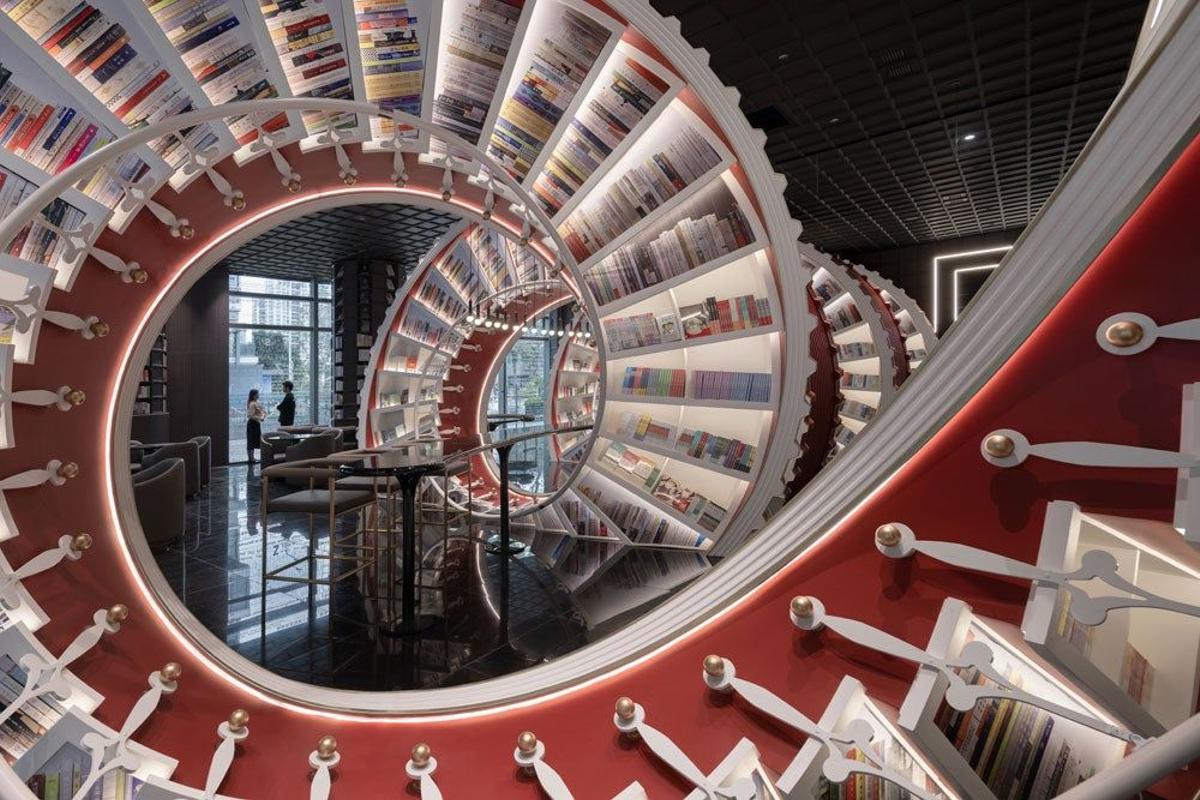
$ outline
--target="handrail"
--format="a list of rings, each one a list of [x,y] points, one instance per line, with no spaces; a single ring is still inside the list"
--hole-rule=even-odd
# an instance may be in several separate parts
[[[1123,800],[1138,796],[1141,791],[1170,774],[1185,767],[1195,760],[1200,750],[1200,715],[1194,715],[1161,736],[1149,741],[1116,763],[1058,796],[1058,800]]]

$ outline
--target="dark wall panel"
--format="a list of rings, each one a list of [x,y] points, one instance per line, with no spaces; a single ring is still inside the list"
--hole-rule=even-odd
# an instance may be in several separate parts
[[[212,436],[212,457],[214,465],[227,464],[229,403],[228,360],[228,277],[225,269],[219,266],[203,276],[186,295],[170,317],[165,327],[168,343],[168,407],[170,415],[170,440],[177,441],[200,435]]]

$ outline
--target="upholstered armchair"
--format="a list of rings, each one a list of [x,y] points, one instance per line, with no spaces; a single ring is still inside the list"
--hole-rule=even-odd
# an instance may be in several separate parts
[[[192,437],[189,441],[194,442],[199,446],[199,480],[201,488],[207,487],[211,481],[212,455],[211,437],[206,435]]]
[[[198,494],[201,488],[201,467],[200,446],[195,440],[182,442],[166,443],[156,447],[153,451],[143,456],[141,464],[144,470],[162,461],[173,458],[178,458],[184,461],[186,473],[186,496],[193,496]]]
[[[277,431],[263,434],[260,443],[260,454],[261,464],[265,467],[284,461],[288,447],[296,443],[296,438],[289,433]]]
[[[146,539],[152,550],[161,551],[174,543],[182,541],[186,527],[186,493],[187,470],[183,458],[173,457],[160,459],[132,475],[133,491],[139,519]]]

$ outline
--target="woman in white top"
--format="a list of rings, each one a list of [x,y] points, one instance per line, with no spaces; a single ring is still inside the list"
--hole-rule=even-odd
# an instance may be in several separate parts
[[[246,430],[248,461],[250,465],[256,464],[255,451],[259,449],[261,444],[261,423],[267,416],[266,410],[258,401],[259,393],[258,389],[250,389],[246,408],[248,420]]]

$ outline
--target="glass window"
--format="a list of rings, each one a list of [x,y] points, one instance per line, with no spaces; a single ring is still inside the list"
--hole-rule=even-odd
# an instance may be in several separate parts
[[[230,324],[278,327],[312,327],[313,303],[309,300],[289,300],[230,294]]]
[[[250,293],[299,297],[311,297],[313,293],[313,283],[309,281],[297,281],[245,275],[230,275],[230,281],[229,286],[230,292]],[[326,287],[330,284],[321,284]]]

